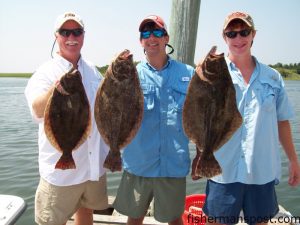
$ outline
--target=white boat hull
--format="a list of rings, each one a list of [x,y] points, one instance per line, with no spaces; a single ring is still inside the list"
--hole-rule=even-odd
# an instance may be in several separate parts
[[[26,208],[26,204],[24,200],[20,197],[11,195],[0,195],[0,225],[10,225],[14,224],[23,213],[24,212]]]

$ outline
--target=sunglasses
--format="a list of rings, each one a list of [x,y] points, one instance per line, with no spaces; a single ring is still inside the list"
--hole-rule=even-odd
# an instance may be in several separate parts
[[[78,29],[59,29],[58,32],[61,36],[65,37],[69,37],[71,34],[76,37],[77,37],[81,36],[84,32],[85,31],[81,28],[76,28]]]
[[[246,37],[250,34],[252,30],[250,29],[243,29],[245,30],[235,31],[231,31],[224,33],[228,38],[233,39],[237,37],[237,33],[238,34],[242,37]]]
[[[160,29],[153,29],[155,30],[147,31],[142,31],[141,34],[141,38],[144,39],[148,39],[152,33],[155,37],[156,37],[160,38],[164,36],[166,32],[164,31],[166,30]]]

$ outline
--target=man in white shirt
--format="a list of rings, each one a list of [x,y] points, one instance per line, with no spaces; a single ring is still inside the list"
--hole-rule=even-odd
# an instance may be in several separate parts
[[[80,17],[76,13],[67,12],[57,18],[55,26],[55,37],[59,47],[59,50],[52,59],[48,61],[38,68],[29,81],[25,90],[25,93],[33,119],[39,123],[39,170],[41,178],[36,194],[35,201],[35,219],[38,224],[56,225],[61,224],[65,224],[70,217],[75,213],[75,224],[80,225],[86,225],[93,224],[93,209],[103,209],[107,207],[106,171],[103,167],[103,163],[108,152],[108,148],[105,144],[99,133],[92,113],[92,128],[90,134],[87,139],[79,148],[72,152],[73,157],[76,165],[76,169],[69,169],[65,170],[55,169],[55,165],[61,156],[61,153],[52,146],[46,136],[44,130],[44,115],[45,107],[49,98],[59,79],[72,68],[78,69],[82,77],[82,81],[89,103],[91,112],[94,111],[94,103],[98,87],[101,80],[101,76],[94,65],[83,59],[80,52],[84,41],[84,25]]]

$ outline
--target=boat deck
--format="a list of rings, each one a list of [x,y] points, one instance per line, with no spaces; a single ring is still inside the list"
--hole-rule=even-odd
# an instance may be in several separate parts
[[[93,215],[94,225],[121,225],[126,224],[127,220],[127,216],[125,216],[117,212],[112,206],[112,204],[115,198],[114,196],[109,196],[109,206],[107,209],[103,210],[96,210]],[[146,216],[143,222],[144,225],[164,225],[168,223],[161,223],[155,220],[153,216],[147,216]],[[74,220],[72,217],[67,223],[67,225],[74,225]],[[149,215],[151,212],[151,208],[154,205],[150,205],[149,209],[147,214]]]
[[[94,222],[93,224],[96,225],[125,225],[127,221],[127,216],[120,214],[113,209],[112,204],[114,197],[109,197],[109,208],[104,210],[99,211],[95,211],[93,218]],[[279,206],[279,211],[277,215],[276,215],[274,219],[267,224],[272,225],[288,225],[293,223],[289,223],[279,222],[277,218],[282,217],[288,217],[291,215],[281,206]],[[143,223],[145,225],[166,225],[169,223],[161,223],[155,220],[153,216],[146,216]],[[72,217],[67,223],[67,225],[74,225],[74,220]],[[237,224],[240,225],[248,225],[245,223],[241,222]]]
[[[127,221],[127,216],[119,215],[121,216],[115,215],[116,216],[110,215],[100,215],[94,214],[94,225],[125,225]],[[161,224],[167,225],[167,223],[161,223],[157,221],[152,217],[145,217],[143,224],[146,225],[163,225]],[[68,225],[74,225],[74,221],[73,220],[69,220],[67,224]]]

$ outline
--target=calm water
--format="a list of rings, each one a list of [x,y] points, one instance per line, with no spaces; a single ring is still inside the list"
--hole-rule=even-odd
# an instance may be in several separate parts
[[[32,122],[25,98],[24,94],[24,89],[28,80],[21,78],[1,78],[0,81],[0,170],[0,194],[8,194],[20,196],[24,198],[28,205],[27,210],[20,219],[17,224],[22,225],[29,225],[34,224],[34,195],[39,179],[37,157],[38,153],[37,140],[37,124]],[[282,181],[277,187],[277,194],[279,199],[279,203],[283,206],[295,216],[300,216],[300,187],[292,188],[287,185],[287,160],[283,153],[283,177]],[[300,116],[300,103],[297,99],[300,95],[300,81],[286,81],[286,89],[295,108],[296,116],[291,122],[293,131],[294,142],[298,151],[298,157],[300,154],[300,134],[299,130]],[[108,173],[108,186],[109,194],[113,195],[116,193],[120,179],[120,173]],[[205,184],[205,180],[194,182],[188,177],[187,194],[198,193],[204,192]],[[191,145],[192,158],[195,150],[193,145]]]

